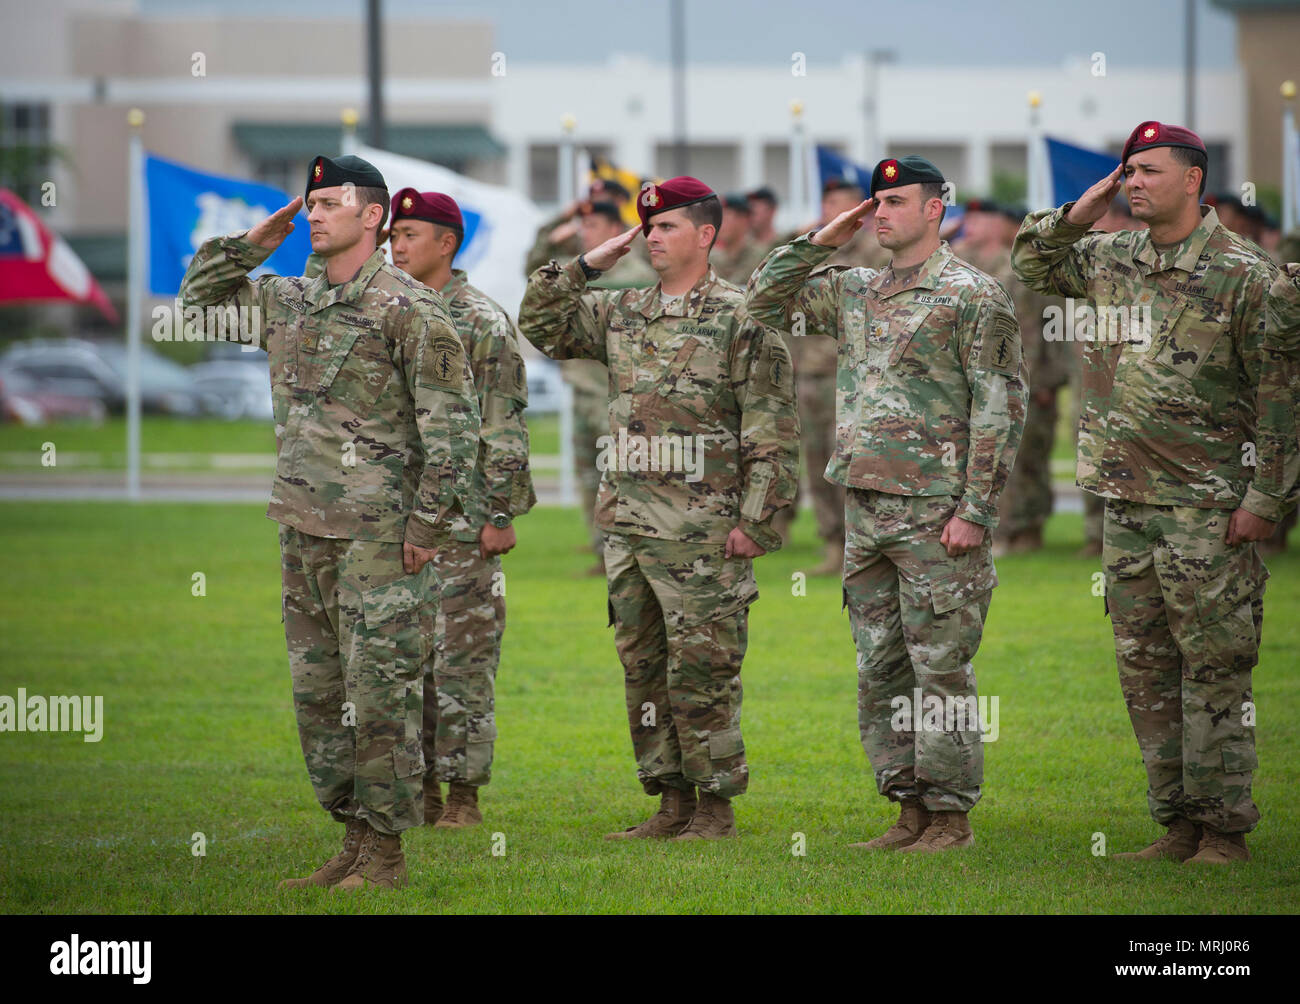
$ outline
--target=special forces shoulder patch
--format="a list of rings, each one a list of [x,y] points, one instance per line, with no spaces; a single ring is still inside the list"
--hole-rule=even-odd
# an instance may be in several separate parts
[[[1013,317],[1002,311],[998,311],[983,333],[977,358],[977,367],[1014,376],[1018,374],[1021,361],[1020,331]]]
[[[433,338],[428,347],[433,362],[429,369],[431,379],[437,385],[452,388],[460,388],[462,384],[463,370],[463,345],[457,336],[445,334],[438,334]]]
[[[794,400],[794,389],[793,368],[787,348],[778,335],[774,334],[765,339],[760,356],[755,365],[756,382],[762,393],[773,396],[781,400],[790,401]]]

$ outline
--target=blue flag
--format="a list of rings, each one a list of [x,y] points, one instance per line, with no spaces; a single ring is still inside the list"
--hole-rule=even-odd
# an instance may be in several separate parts
[[[149,290],[156,296],[175,296],[194,253],[206,239],[247,229],[290,202],[291,197],[271,186],[203,173],[147,153],[145,171],[148,212],[149,256]],[[295,229],[264,264],[250,273],[251,278],[266,274],[301,276],[311,248],[306,214],[301,211],[295,219]]]
[[[865,168],[826,147],[817,145],[816,152],[819,180],[819,192],[829,179],[836,178],[858,186],[865,193],[869,192],[873,168]]]
[[[1076,200],[1090,187],[1115,170],[1119,162],[1119,156],[1079,147],[1050,137],[1044,137],[1046,145],[1049,164],[1053,205],[1060,206],[1067,202]]]

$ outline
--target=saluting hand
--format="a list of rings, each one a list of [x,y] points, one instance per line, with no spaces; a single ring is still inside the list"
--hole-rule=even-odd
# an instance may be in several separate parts
[[[604,272],[610,268],[630,250],[630,246],[642,229],[639,223],[623,233],[608,240],[585,254],[585,260],[590,267]]]
[[[1076,201],[1066,216],[1067,222],[1080,225],[1090,225],[1103,217],[1123,185],[1123,163],[1107,176],[1092,186]]]
[[[815,233],[810,239],[811,243],[819,246],[840,247],[849,242],[864,224],[864,218],[875,206],[874,198],[868,198],[855,207],[842,213]]]
[[[276,249],[294,229],[293,219],[304,203],[301,196],[294,198],[289,204],[257,224],[248,231],[246,238],[250,242],[272,250]]]

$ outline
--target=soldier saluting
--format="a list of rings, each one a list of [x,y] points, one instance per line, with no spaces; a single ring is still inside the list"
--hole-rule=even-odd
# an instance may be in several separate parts
[[[747,609],[757,595],[751,559],[781,546],[771,518],[794,497],[799,432],[789,355],[778,333],[755,323],[740,308],[741,290],[719,278],[707,260],[722,218],[718,196],[696,178],[682,177],[642,188],[637,205],[658,284],[647,290],[593,290],[587,285],[628,253],[639,228],[633,228],[562,265],[554,260],[532,274],[520,311],[520,331],[552,359],[589,358],[608,364],[610,441],[595,517],[604,535],[610,618],[625,676],[627,711],[640,780],[647,794],[661,794],[661,808],[648,821],[608,837],[710,839],[736,835],[731,799],[747,789],[748,769],[740,727],[742,662],[747,643]]]
[[[1285,510],[1287,456],[1296,450],[1295,436],[1265,436],[1256,416],[1291,413],[1290,389],[1269,381],[1264,300],[1278,270],[1256,246],[1222,227],[1214,210],[1198,203],[1205,189],[1207,158],[1203,140],[1189,129],[1148,120],[1134,129],[1123,149],[1120,166],[1071,204],[1027,216],[1014,243],[1013,265],[1020,278],[1038,291],[1088,299],[1107,322],[1084,348],[1077,473],[1079,487],[1105,499],[1102,560],[1122,690],[1146,770],[1150,813],[1168,831],[1144,850],[1123,857],[1221,864],[1249,858],[1244,836],[1260,819],[1250,792],[1256,761],[1253,723],[1246,720],[1263,614],[1266,571],[1253,543],[1267,539]],[[1090,232],[1122,187],[1146,231]],[[1249,466],[1250,446],[1258,446],[1257,467]]]
[[[773,250],[751,279],[745,303],[762,322],[789,326],[799,319],[809,335],[838,339],[835,448],[824,477],[847,487],[843,587],[858,656],[860,734],[881,795],[900,804],[899,820],[878,838],[851,846],[925,853],[967,846],[975,842],[967,814],[978,800],[984,771],[973,660],[997,581],[991,555],[991,532],[1023,427],[1027,381],[1012,303],[1000,284],[955,256],[938,234],[944,210],[942,173],[922,156],[883,160],[873,170],[870,197],[811,233]],[[874,207],[877,239],[893,255],[888,269],[835,266],[813,272],[855,235]],[[938,703],[941,715],[922,713]]]
[[[325,260],[325,272],[317,277],[246,277],[282,243],[303,200],[298,198],[244,234],[210,239],[196,253],[181,287],[185,304],[260,306],[271,372],[278,465],[267,514],[280,524],[284,617],[298,730],[311,781],[321,806],[345,827],[342,851],[305,878],[285,880],[281,887],[322,886],[346,889],[403,886],[407,878],[400,833],[419,824],[424,765],[421,747],[422,665],[429,654],[438,599],[434,552],[447,540],[452,521],[463,514],[478,451],[479,411],[467,357],[441,297],[388,264],[375,243],[389,212],[383,175],[360,157],[313,160],[305,189],[313,251]]]

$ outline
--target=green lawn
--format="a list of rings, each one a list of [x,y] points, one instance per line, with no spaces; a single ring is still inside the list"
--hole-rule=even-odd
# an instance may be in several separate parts
[[[844,846],[882,831],[894,814],[876,793],[857,736],[854,655],[836,580],[810,579],[806,596],[792,596],[791,574],[818,561],[808,512],[797,526],[803,544],[757,562],[762,597],[752,611],[743,726],[752,770],[751,792],[736,802],[741,839],[717,844],[607,843],[600,836],[642,819],[655,805],[636,785],[602,581],[575,576],[591,562],[574,548],[585,536],[576,511],[542,508],[519,523],[520,548],[506,560],[509,618],[498,690],[499,736],[494,781],[482,794],[485,825],[462,832],[416,831],[405,840],[413,884],[401,892],[348,898],[323,892],[278,893],[277,879],[307,872],[333,852],[342,831],[315,805],[297,741],[280,620],[276,531],[257,505],[0,504],[0,543],[6,556],[0,594],[0,694],[103,694],[105,727],[99,744],[58,733],[0,733],[0,908],[1,912],[739,912],[1077,912],[1264,913],[1300,910],[1300,671],[1295,654],[1300,646],[1300,561],[1288,555],[1272,563],[1261,665],[1256,676],[1261,764],[1255,792],[1265,818],[1251,839],[1252,864],[1212,870],[1119,862],[1091,854],[1094,833],[1104,833],[1110,852],[1141,847],[1158,833],[1146,812],[1144,776],[1118,688],[1108,623],[1090,587],[1095,564],[1071,558],[1081,533],[1077,515],[1053,519],[1045,553],[999,561],[1000,585],[977,664],[981,693],[1000,698],[1000,738],[986,747],[986,796],[972,815],[979,845],[968,851],[925,857],[862,854]],[[195,571],[206,575],[206,597],[190,595]],[[193,834],[205,834],[207,856],[191,855]],[[798,833],[806,837],[806,856],[791,854]]]
[[[141,449],[146,470],[164,466],[170,470],[210,470],[213,466],[210,454],[240,454],[249,459],[243,464],[222,463],[222,470],[274,469],[275,433],[272,423],[247,420],[229,421],[207,418],[189,420],[149,415],[141,419]],[[125,418],[113,418],[97,425],[86,423],[65,423],[32,428],[9,423],[0,424],[0,470],[31,469],[39,466],[46,443],[53,443],[56,469],[126,469]],[[537,454],[559,454],[559,417],[548,415],[529,419],[531,451]],[[151,463],[150,455],[169,455]]]

